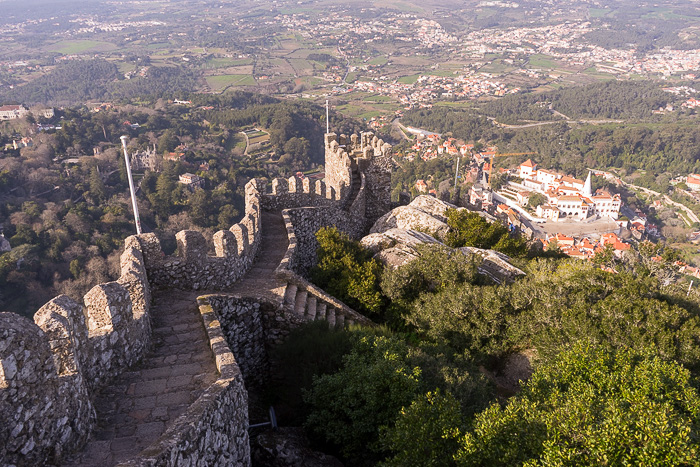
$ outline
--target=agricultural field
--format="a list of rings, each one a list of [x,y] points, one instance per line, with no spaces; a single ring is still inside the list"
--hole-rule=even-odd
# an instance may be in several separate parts
[[[66,55],[80,54],[90,52],[105,52],[117,49],[117,46],[111,43],[91,40],[65,40],[53,44],[47,47],[47,51],[60,53]]]
[[[220,92],[232,86],[254,86],[257,84],[253,76],[249,75],[231,74],[233,75],[223,75],[207,76],[205,79],[208,85],[213,92]]]

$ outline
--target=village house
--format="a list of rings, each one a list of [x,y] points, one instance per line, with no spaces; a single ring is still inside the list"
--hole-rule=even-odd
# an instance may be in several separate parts
[[[559,209],[555,206],[549,204],[545,204],[537,207],[536,212],[537,216],[540,218],[552,221],[556,221],[559,219],[560,213]]]
[[[0,107],[0,120],[11,120],[25,117],[29,113],[29,109],[23,105],[4,105]]]
[[[686,184],[688,188],[694,191],[700,191],[700,175],[695,174],[691,174],[687,176],[686,180]]]
[[[179,183],[186,185],[189,188],[193,190],[197,188],[202,188],[204,184],[204,179],[195,174],[186,173],[179,176]]]
[[[469,192],[469,203],[475,206],[481,205],[484,210],[493,205],[493,193],[491,190],[485,189],[477,185],[473,185]]]

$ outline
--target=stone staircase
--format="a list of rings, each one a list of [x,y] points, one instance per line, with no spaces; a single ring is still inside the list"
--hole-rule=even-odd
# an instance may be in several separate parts
[[[284,292],[284,297],[283,306],[286,311],[294,312],[308,321],[322,320],[326,320],[331,328],[342,328],[352,325],[355,321],[351,318],[346,316],[346,312],[329,301],[300,285],[292,283],[288,283]]]
[[[154,293],[151,311],[153,322],[153,336],[152,347],[141,362],[120,375],[116,380],[99,392],[94,403],[97,414],[97,426],[83,451],[66,460],[63,465],[72,466],[104,466],[115,465],[132,459],[158,439],[166,430],[202,393],[207,387],[217,380],[218,374],[196,301],[197,292],[171,291]]]

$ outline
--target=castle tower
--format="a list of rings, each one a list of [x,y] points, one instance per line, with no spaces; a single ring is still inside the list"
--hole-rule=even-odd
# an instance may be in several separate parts
[[[391,209],[390,191],[391,187],[391,170],[392,166],[391,145],[382,141],[370,132],[363,132],[358,135],[354,134],[349,137],[328,132],[325,136],[325,176],[326,186],[336,191],[336,198],[351,205],[355,201],[349,198],[356,195],[360,187],[352,185],[361,183],[361,173],[364,177],[365,183],[364,197],[365,215],[368,225],[372,225],[376,220]]]

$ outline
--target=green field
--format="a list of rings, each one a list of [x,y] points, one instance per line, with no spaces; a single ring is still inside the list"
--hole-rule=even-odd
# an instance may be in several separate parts
[[[398,79],[398,82],[406,84],[414,84],[418,81],[417,80],[423,75],[417,74],[416,75],[404,76]]]
[[[49,46],[47,49],[52,52],[57,52],[63,54],[78,54],[88,52],[103,52],[113,50],[117,48],[114,44],[106,42],[86,40],[66,40],[55,43]]]
[[[558,64],[551,56],[542,54],[534,54],[529,57],[529,64],[534,67],[539,68],[548,68],[552,69],[557,67]]]
[[[589,8],[588,11],[590,18],[600,18],[605,16],[612,12],[611,11],[610,9],[596,8]]]
[[[368,64],[371,65],[385,65],[388,61],[386,57],[376,57],[368,61]]]
[[[204,64],[204,68],[209,69],[224,68],[229,67],[234,65],[236,61],[231,58],[215,58],[213,57],[206,60]]]
[[[231,86],[252,86],[257,85],[252,75],[218,75],[216,76],[210,76],[206,77],[207,83],[212,90],[213,91],[221,91]]]
[[[495,60],[490,63],[485,65],[479,69],[480,72],[495,73],[501,73],[514,70],[516,68],[511,65],[503,63],[501,60]]]
[[[445,69],[442,69],[438,70],[432,70],[428,73],[427,74],[432,76],[441,77],[451,77],[455,76],[454,70]]]
[[[267,142],[271,139],[270,138],[269,134],[265,133],[264,134],[253,137],[248,137],[249,144],[253,144]]]
[[[376,102],[381,103],[392,102],[395,100],[389,96],[376,95],[372,95],[367,97],[363,100],[370,102]]]
[[[159,42],[155,43],[149,44],[145,47],[150,50],[155,50],[172,47],[169,43],[165,42]]]

